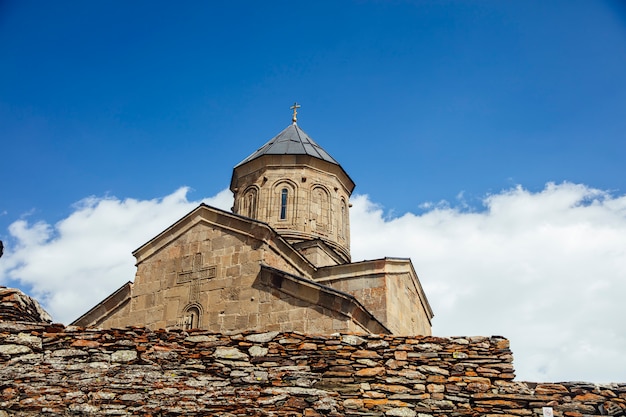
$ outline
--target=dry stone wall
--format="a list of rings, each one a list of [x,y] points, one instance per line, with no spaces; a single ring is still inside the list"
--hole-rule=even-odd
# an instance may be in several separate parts
[[[36,300],[28,296],[18,289],[0,286],[0,320],[13,321],[19,320],[33,322],[44,322],[48,323],[52,321],[50,316],[40,305]]]
[[[545,408],[556,416],[626,415],[626,384],[598,385],[587,383],[528,383],[515,381],[509,341],[501,337],[458,337],[454,338],[351,335],[314,336],[297,333],[248,333],[229,335],[202,331],[186,332],[133,328],[102,330],[67,327],[54,324],[0,321],[0,416],[129,415],[156,416],[209,415],[236,416],[407,416],[411,417],[460,416],[542,416]]]

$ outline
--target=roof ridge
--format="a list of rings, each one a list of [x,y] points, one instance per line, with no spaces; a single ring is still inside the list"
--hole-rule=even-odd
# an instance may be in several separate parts
[[[318,144],[302,129],[296,124],[291,124],[234,167],[242,165],[264,155],[272,154],[277,155],[308,155],[331,163],[336,165],[340,165],[335,159]]]

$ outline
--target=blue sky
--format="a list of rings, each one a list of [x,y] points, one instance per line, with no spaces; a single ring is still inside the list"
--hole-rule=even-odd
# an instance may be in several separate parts
[[[0,11],[0,133],[2,153],[0,208],[2,225],[31,210],[47,218],[61,218],[73,202],[85,196],[108,194],[149,198],[167,193],[184,184],[198,193],[213,193],[226,186],[233,166],[290,123],[289,104],[301,102],[300,126],[340,161],[357,183],[357,189],[397,212],[413,210],[424,201],[452,200],[461,191],[471,200],[516,184],[539,190],[547,181],[574,181],[620,192],[626,188],[622,159],[626,145],[626,7],[617,2],[568,1],[564,2],[277,2],[231,2],[221,7],[209,2],[9,2]]]
[[[232,168],[290,123],[290,104],[300,102],[299,125],[337,160],[357,183],[355,194],[365,210],[393,230],[394,221],[426,221],[438,213],[448,214],[443,225],[469,225],[479,213],[492,214],[490,202],[516,197],[510,211],[531,200],[532,212],[550,212],[553,196],[577,196],[563,207],[585,206],[596,200],[607,211],[601,219],[593,214],[568,217],[579,231],[589,224],[594,237],[579,235],[581,254],[591,252],[584,244],[611,232],[626,230],[623,203],[626,186],[624,171],[626,119],[626,5],[617,1],[399,1],[234,2],[0,1],[0,238],[8,245],[0,285],[17,285],[49,300],[52,311],[56,287],[38,287],[44,279],[28,278],[29,257],[17,262],[17,250],[36,246],[44,251],[65,238],[60,225],[89,209],[98,214],[102,201],[113,201],[126,208],[134,201],[164,206],[174,198],[185,209],[202,200],[216,201],[229,182]],[[467,313],[444,296],[462,282],[435,278],[426,266],[434,259],[446,263],[438,254],[427,255],[428,245],[411,251],[399,246],[397,252],[380,254],[352,239],[359,256],[411,256],[425,286],[434,293],[432,302],[442,334],[507,331],[498,327],[459,328],[446,324]],[[609,294],[624,289],[626,255],[617,236],[594,260],[599,265],[616,265],[606,272]],[[529,377],[564,378],[570,375],[550,371],[550,364],[528,361]],[[131,241],[127,254],[132,269],[131,251],[173,220],[175,215]],[[496,220],[475,226],[477,231],[492,227],[504,234],[511,224]],[[604,374],[583,374],[577,379],[616,380],[608,364]],[[541,276],[569,275],[546,262]],[[132,278],[133,271],[110,282],[103,294]],[[451,248],[458,239],[448,226],[440,228]],[[558,215],[528,225],[539,230]],[[58,312],[65,321],[82,308]],[[626,348],[623,329],[611,329]],[[555,325],[567,321],[568,314],[553,318]],[[474,272],[481,275],[489,265],[481,263]],[[572,243],[569,235],[560,233],[563,244]],[[561,265],[569,258],[549,255]],[[538,259],[542,254],[528,252],[528,260]],[[530,245],[520,237],[519,251]],[[478,276],[462,281],[480,284]],[[564,354],[554,349],[546,357]],[[464,294],[481,292],[469,287]]]

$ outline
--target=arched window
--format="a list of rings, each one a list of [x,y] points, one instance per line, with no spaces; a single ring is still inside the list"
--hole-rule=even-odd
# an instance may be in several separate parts
[[[242,214],[248,217],[253,218],[257,218],[257,189],[252,187],[247,190],[244,195],[243,202],[243,209]]]
[[[284,187],[281,191],[280,198],[280,220],[286,220],[287,218],[288,195],[288,189]]]
[[[341,202],[341,212],[339,232],[341,237],[346,238],[347,236],[347,208],[345,200],[342,197]]]
[[[277,222],[275,226],[281,228],[288,227],[288,223],[293,223],[296,215],[297,189],[297,185],[288,179],[281,179],[274,184],[272,189],[271,206],[271,220]]]
[[[320,204],[320,218],[319,216],[320,225],[324,227],[324,228],[328,228],[330,221],[329,222],[330,214],[330,209],[329,205],[330,201],[328,193],[323,189],[318,189],[318,193]]]
[[[200,310],[197,306],[193,305],[186,308],[183,318],[183,329],[187,330],[199,328],[200,324]]]
[[[323,187],[317,186],[312,189],[310,205],[310,218],[315,221],[312,226],[315,230],[326,233],[331,231],[330,214],[330,199],[328,191]]]

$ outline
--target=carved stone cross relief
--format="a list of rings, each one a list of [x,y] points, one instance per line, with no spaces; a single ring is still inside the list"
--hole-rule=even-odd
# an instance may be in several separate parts
[[[182,284],[190,282],[189,303],[199,302],[200,280],[214,278],[216,275],[216,266],[202,267],[202,253],[196,253],[192,265],[192,270],[179,272],[177,278],[177,284]]]

